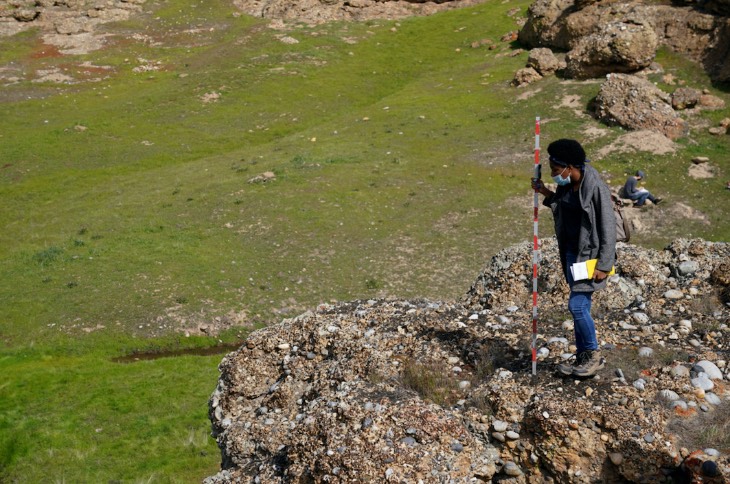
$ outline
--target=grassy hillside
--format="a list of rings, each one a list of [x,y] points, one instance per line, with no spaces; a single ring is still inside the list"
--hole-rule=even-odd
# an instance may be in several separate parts
[[[518,47],[498,39],[516,27],[512,9],[525,13],[528,1],[494,2],[433,17],[271,30],[261,20],[235,15],[227,1],[188,2],[173,0],[147,3],[144,16],[105,27],[106,48],[81,56],[54,56],[35,31],[0,39],[0,64],[24,73],[24,79],[0,90],[0,201],[0,319],[2,391],[0,402],[0,480],[12,482],[188,482],[216,472],[219,454],[208,434],[207,397],[214,388],[220,356],[182,356],[124,364],[112,360],[127,353],[201,348],[238,340],[251,329],[280,320],[324,301],[387,296],[453,298],[463,294],[485,261],[500,248],[532,236],[530,180],[535,115],[543,116],[543,145],[562,136],[582,139],[584,129],[601,125],[561,102],[572,94],[585,106],[598,91],[599,83],[566,83],[553,77],[520,91],[508,85],[515,70],[524,65],[527,53],[510,54]],[[730,172],[729,141],[696,130],[676,155],[612,154],[595,164],[619,182],[638,167],[650,173],[650,189],[704,213],[710,223],[668,219],[657,231],[636,237],[636,242],[661,247],[677,235],[729,240],[724,182]],[[713,85],[688,62],[664,51],[659,60],[669,72],[730,101],[727,87]],[[691,156],[707,155],[722,173],[717,179],[698,181],[685,177]],[[37,72],[55,68],[74,79],[72,83],[33,82]],[[612,127],[604,137],[585,143],[591,153],[623,134]],[[730,114],[727,110],[699,114],[698,121],[714,124]],[[201,325],[229,328],[214,337],[200,334]],[[264,171],[276,174],[270,182],[248,183]],[[481,39],[493,39],[497,49],[470,46]],[[550,236],[552,223],[544,217],[540,231]],[[281,41],[285,34],[299,43]]]

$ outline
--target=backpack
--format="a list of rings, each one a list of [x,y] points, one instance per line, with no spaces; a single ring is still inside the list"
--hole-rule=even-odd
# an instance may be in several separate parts
[[[623,203],[620,198],[614,195],[611,195],[611,199],[613,203],[613,208],[616,224],[616,242],[629,242],[631,234],[631,231],[629,221],[624,217],[623,208]]]

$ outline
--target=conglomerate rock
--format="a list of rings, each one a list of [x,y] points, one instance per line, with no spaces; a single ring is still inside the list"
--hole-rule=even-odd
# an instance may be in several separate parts
[[[631,130],[637,130],[646,129],[659,132],[672,140],[686,135],[689,130],[688,124],[673,109],[670,95],[661,90],[648,80],[635,76],[624,74],[610,74],[602,85],[595,101],[595,110],[597,118],[610,125],[618,125]]]
[[[532,252],[530,243],[506,248],[492,258],[460,302],[373,300],[326,305],[251,334],[243,346],[223,359],[217,388],[210,399],[209,416],[223,457],[221,471],[205,482],[474,482],[509,479],[513,482],[587,482],[606,481],[665,482],[672,478],[724,483],[730,474],[728,455],[709,449],[686,448],[687,436],[674,433],[671,421],[693,422],[699,413],[711,417],[730,404],[730,395],[721,381],[730,379],[727,361],[729,307],[717,299],[717,289],[730,262],[730,244],[682,239],[659,251],[618,243],[617,275],[593,298],[598,337],[608,365],[596,378],[582,381],[557,378],[553,369],[571,349],[572,329],[565,324],[567,289],[560,271],[555,239],[542,239],[539,266],[539,321],[537,375],[531,376]]]
[[[582,79],[599,77],[610,73],[635,72],[649,66],[654,59],[658,43],[657,37],[653,29],[646,22],[638,23],[613,22],[601,26],[597,31],[580,39],[575,48],[570,51],[566,57],[566,68],[565,73],[567,77]]]
[[[565,0],[537,0],[529,7],[527,20],[519,34],[519,41],[528,47],[549,47],[567,51],[574,49],[587,37],[597,35],[610,24],[643,25],[654,30],[658,46],[665,46],[702,64],[706,71],[717,81],[730,81],[730,17],[721,9],[699,9],[694,6],[672,5],[618,1],[576,2]],[[627,72],[623,67],[614,72]]]

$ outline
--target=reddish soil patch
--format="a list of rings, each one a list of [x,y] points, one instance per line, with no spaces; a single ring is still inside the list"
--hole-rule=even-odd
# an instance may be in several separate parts
[[[56,58],[64,56],[60,52],[56,46],[54,46],[42,43],[39,44],[35,51],[31,55],[31,59]]]

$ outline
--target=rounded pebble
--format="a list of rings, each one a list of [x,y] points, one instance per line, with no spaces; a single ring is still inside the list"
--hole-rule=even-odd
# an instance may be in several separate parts
[[[720,369],[714,363],[707,360],[703,360],[696,363],[695,366],[701,368],[706,373],[708,378],[713,379],[722,379],[723,375]]]
[[[513,462],[507,462],[504,466],[503,471],[509,476],[515,477],[520,476],[523,474],[523,473],[519,467]]]
[[[695,387],[700,388],[705,391],[712,390],[714,387],[714,383],[710,379],[705,376],[700,376],[691,379],[691,384]]]
[[[709,392],[705,394],[705,400],[710,404],[715,406],[719,406],[721,404],[721,400],[719,396],[714,393],[710,392]]]
[[[506,431],[508,427],[508,423],[500,420],[494,420],[492,424],[493,425],[493,429],[497,432],[504,432]]]

